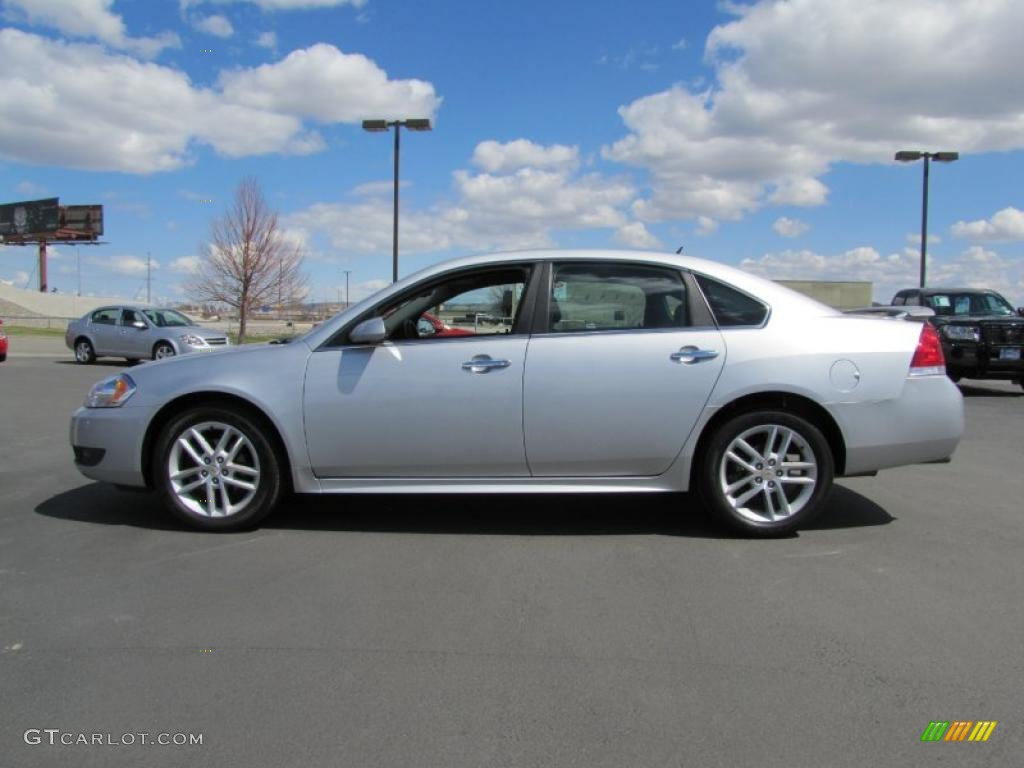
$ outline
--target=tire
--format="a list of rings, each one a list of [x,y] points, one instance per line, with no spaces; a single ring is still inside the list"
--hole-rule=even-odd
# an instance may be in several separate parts
[[[730,528],[745,535],[763,538],[788,535],[814,518],[822,509],[834,479],[834,460],[827,442],[818,428],[803,418],[783,411],[760,411],[738,415],[720,426],[713,433],[698,471],[698,490],[707,507]],[[791,459],[787,463],[780,453],[788,436],[788,446],[785,455]]]
[[[0,362],[5,362],[7,357],[7,353],[0,353]]]
[[[76,339],[74,350],[76,362],[80,364],[91,364],[95,362],[96,356],[93,346],[89,340],[84,338]]]
[[[268,428],[247,413],[230,407],[198,406],[187,410],[170,421],[161,432],[153,456],[152,475],[168,509],[176,518],[192,528],[208,531],[237,531],[251,528],[270,513],[281,497],[283,488],[281,465],[268,437]]]
[[[170,357],[176,356],[176,352],[171,344],[164,342],[158,342],[153,349],[153,359],[156,360],[163,359]]]

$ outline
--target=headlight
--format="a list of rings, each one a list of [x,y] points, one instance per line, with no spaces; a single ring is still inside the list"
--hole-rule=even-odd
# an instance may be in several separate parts
[[[109,408],[122,406],[136,391],[136,384],[130,376],[123,373],[99,382],[93,386],[85,401],[85,407],[92,408]]]
[[[184,343],[193,346],[206,346],[206,340],[193,334],[184,334],[179,336],[179,340]]]
[[[952,340],[980,342],[980,328],[976,326],[967,326],[947,325],[942,328],[944,337]]]

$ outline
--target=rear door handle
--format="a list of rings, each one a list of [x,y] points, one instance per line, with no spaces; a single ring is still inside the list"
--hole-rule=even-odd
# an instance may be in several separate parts
[[[670,356],[673,361],[690,364],[703,360],[712,359],[718,356],[719,353],[715,350],[707,349],[701,349],[695,346],[689,345],[681,347],[679,351],[674,353]]]
[[[470,361],[463,362],[461,366],[462,370],[474,373],[486,373],[493,369],[500,369],[509,367],[511,364],[509,360],[497,359],[493,359],[486,355],[476,355]]]

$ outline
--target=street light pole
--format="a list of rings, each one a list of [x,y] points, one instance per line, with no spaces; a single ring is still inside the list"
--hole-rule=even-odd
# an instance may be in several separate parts
[[[349,276],[352,270],[344,270],[346,278],[345,289],[345,310],[350,306],[349,293]]]
[[[927,225],[928,219],[929,177],[930,160],[935,160],[939,162],[953,162],[959,158],[959,152],[932,152],[910,151],[900,151],[895,154],[895,160],[902,162],[911,162],[923,159],[922,223],[921,228],[920,263],[920,275],[919,282],[922,289],[926,284]]]
[[[390,127],[394,127],[394,176],[393,209],[393,282],[397,282],[398,278],[399,182],[400,132],[401,127],[416,131],[431,131],[431,120],[423,118],[411,118],[402,120],[367,119],[362,121],[363,129],[370,132],[386,132]]]

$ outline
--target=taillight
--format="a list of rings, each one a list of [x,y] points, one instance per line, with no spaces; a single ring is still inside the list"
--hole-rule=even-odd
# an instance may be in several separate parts
[[[910,364],[909,375],[914,376],[946,374],[944,354],[938,334],[934,326],[927,322],[923,324],[917,347]]]

